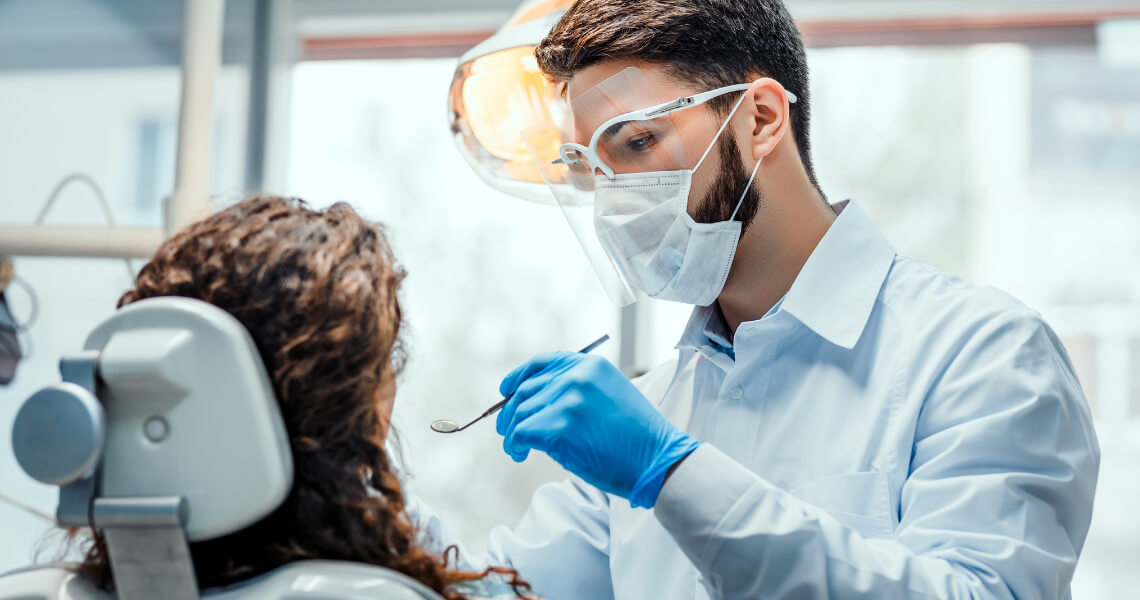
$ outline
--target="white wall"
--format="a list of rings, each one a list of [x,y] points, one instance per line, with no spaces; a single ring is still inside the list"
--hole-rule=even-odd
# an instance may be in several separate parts
[[[88,174],[100,184],[118,224],[160,226],[162,197],[139,197],[141,130],[143,121],[176,124],[179,83],[177,68],[147,69],[28,72],[0,72],[0,175],[5,187],[0,199],[0,224],[31,224],[57,182],[74,171]],[[19,469],[9,448],[12,421],[22,401],[40,387],[59,381],[58,362],[61,355],[79,350],[88,331],[113,312],[118,298],[130,286],[129,271],[122,260],[34,258],[15,258],[15,275],[30,285],[39,304],[39,316],[25,337],[31,355],[19,365],[13,385],[0,388],[0,490],[47,513],[55,513],[56,491],[31,480]],[[241,179],[241,150],[244,137],[245,74],[232,67],[222,74],[217,87],[218,118],[214,182],[217,191],[235,190]],[[43,537],[50,526],[0,501],[0,572],[29,563],[36,547],[46,545],[43,557],[50,559],[59,540]],[[79,183],[65,188],[45,222],[52,225],[102,225],[105,220],[92,191]],[[157,185],[168,192],[173,178],[173,137],[168,135],[159,144],[158,152],[170,160],[167,164],[158,163]],[[7,294],[17,320],[31,313],[31,300],[20,286],[12,286]]]

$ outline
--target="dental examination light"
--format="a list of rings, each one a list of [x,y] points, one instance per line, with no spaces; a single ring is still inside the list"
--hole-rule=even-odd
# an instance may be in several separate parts
[[[592,192],[558,200],[551,191],[561,183],[549,167],[549,157],[557,157],[564,141],[573,137],[573,117],[562,86],[549,80],[539,68],[535,50],[573,3],[569,0],[530,0],[523,3],[503,27],[491,37],[471,49],[461,57],[448,92],[449,127],[461,155],[480,178],[493,188],[524,200],[558,205],[606,293],[617,306],[626,307],[639,298],[616,273],[614,264],[600,244],[595,230]],[[633,341],[631,336],[623,336],[622,356],[632,356]],[[630,360],[622,360],[623,369],[631,367]]]
[[[565,116],[565,104],[556,87],[546,80],[538,68],[534,55],[534,49],[571,4],[571,0],[526,0],[498,32],[463,55],[455,72],[448,96],[448,111],[450,128],[462,156],[483,181],[495,189],[526,200],[550,204],[553,200],[522,136],[523,130],[534,131],[537,124],[546,127]],[[557,143],[559,136],[550,129],[550,143]]]

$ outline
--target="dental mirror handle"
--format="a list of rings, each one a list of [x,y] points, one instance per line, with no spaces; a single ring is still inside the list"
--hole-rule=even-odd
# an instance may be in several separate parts
[[[456,433],[465,429],[488,416],[493,414],[502,408],[514,396],[512,394],[493,405],[483,413],[462,427],[458,427],[456,422],[451,420],[443,419],[432,422],[430,426],[432,430],[441,433]],[[588,353],[609,339],[609,335],[605,334],[579,351],[582,354]]]

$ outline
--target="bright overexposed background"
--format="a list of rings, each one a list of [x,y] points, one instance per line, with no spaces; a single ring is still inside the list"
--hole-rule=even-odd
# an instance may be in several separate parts
[[[978,283],[1002,288],[1041,312],[1063,337],[1093,408],[1104,455],[1093,526],[1074,584],[1074,597],[1125,598],[1140,585],[1140,369],[1140,107],[1140,51],[1106,44],[965,43],[931,46],[836,47],[811,50],[814,157],[823,188],[833,202],[849,197],[862,204],[899,250]],[[409,276],[403,289],[412,359],[399,384],[395,420],[412,487],[477,551],[494,524],[515,522],[536,486],[564,474],[543,456],[517,466],[502,453],[490,422],[455,437],[432,434],[426,426],[433,418],[470,418],[496,400],[500,377],[535,352],[579,347],[604,332],[616,337],[598,352],[616,359],[620,340],[619,312],[608,303],[557,209],[516,200],[486,187],[459,157],[447,128],[444,100],[456,61],[452,58],[299,62],[289,67],[288,99],[270,192],[299,196],[320,207],[341,200],[383,223]],[[20,68],[0,71],[0,224],[29,224],[56,183],[71,172],[86,172],[100,184],[120,225],[159,225],[172,178],[178,95],[178,68],[155,61],[126,68]],[[58,357],[79,349],[87,332],[110,313],[129,280],[122,260],[16,258],[16,271],[38,298],[39,316],[24,337],[32,347],[12,386],[0,389],[0,491],[46,512],[54,510],[55,492],[24,477],[8,450],[10,423],[23,397],[58,379]],[[225,66],[218,84],[213,187],[223,205],[241,197],[249,85],[241,59]],[[29,563],[50,525],[0,502],[0,572]],[[641,313],[639,360],[646,365],[668,358],[688,311],[685,307],[653,303]],[[91,191],[80,185],[66,188],[47,221],[60,224],[103,223]],[[119,18],[108,2],[67,1],[88,8],[87,23]],[[8,296],[17,319],[31,314],[33,299],[14,286]],[[0,1],[0,37],[21,15]],[[131,52],[153,52],[153,39],[140,39]],[[125,26],[121,36],[145,38]]]

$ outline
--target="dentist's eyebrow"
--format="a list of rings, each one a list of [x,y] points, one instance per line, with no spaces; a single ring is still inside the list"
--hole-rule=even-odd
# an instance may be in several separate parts
[[[619,133],[621,129],[630,124],[630,121],[621,121],[614,124],[607,128],[600,137],[600,141],[609,141]]]

